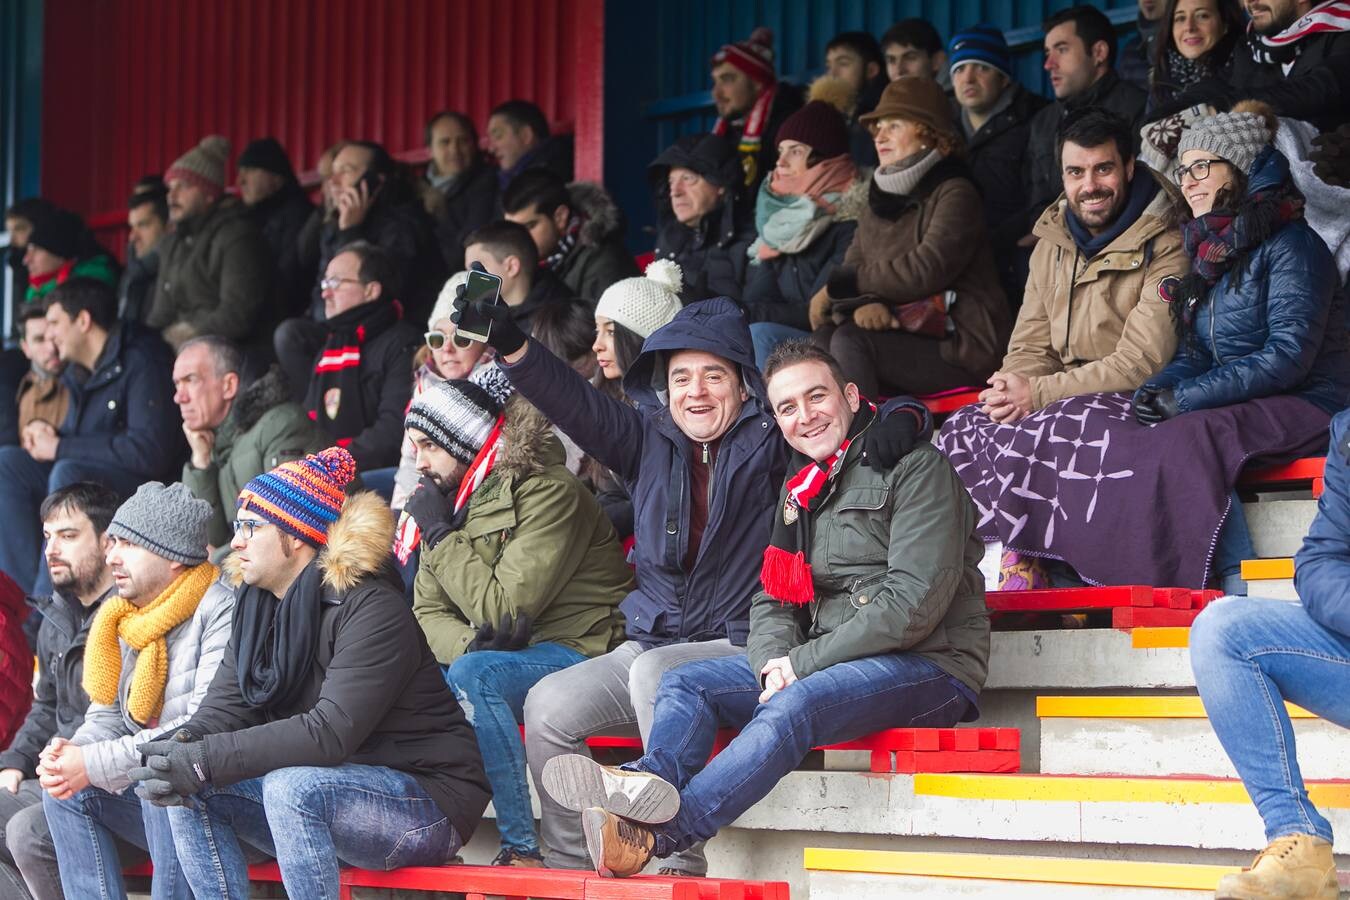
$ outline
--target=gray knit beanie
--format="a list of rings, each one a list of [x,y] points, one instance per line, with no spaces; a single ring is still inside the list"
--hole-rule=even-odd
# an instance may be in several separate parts
[[[213,135],[203,138],[197,145],[178,158],[164,173],[164,181],[168,183],[176,178],[188,181],[202,188],[213,198],[220,196],[225,190],[225,169],[231,154],[231,145],[224,136]]]
[[[207,560],[207,526],[212,514],[212,507],[208,502],[195,497],[182,482],[169,485],[153,481],[142,484],[133,496],[120,506],[106,532],[111,536],[120,538],[149,550],[155,554],[171,561],[191,565],[199,565]]]
[[[1221,113],[1203,118],[1187,126],[1177,146],[1176,156],[1179,160],[1184,151],[1193,149],[1207,151],[1229,162],[1242,174],[1249,174],[1252,164],[1260,153],[1273,142],[1275,128],[1278,122],[1266,107],[1252,103],[1239,103],[1232,112]]]

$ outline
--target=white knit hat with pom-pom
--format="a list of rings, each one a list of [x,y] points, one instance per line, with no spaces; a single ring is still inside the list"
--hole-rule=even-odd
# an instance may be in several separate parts
[[[629,329],[644,339],[672,320],[682,307],[679,294],[683,286],[682,270],[676,262],[659,258],[648,265],[644,276],[624,279],[612,284],[601,296],[595,310],[596,317],[604,317]]]

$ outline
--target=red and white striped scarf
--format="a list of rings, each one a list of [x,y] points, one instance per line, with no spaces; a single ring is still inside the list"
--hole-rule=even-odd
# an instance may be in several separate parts
[[[1295,45],[1302,39],[1321,33],[1336,33],[1350,31],[1350,0],[1328,0],[1316,6],[1278,34],[1270,36],[1261,35],[1257,40],[1251,42],[1254,56],[1259,63],[1291,63],[1296,57],[1298,49]]]
[[[453,510],[456,517],[469,501],[473,493],[486,479],[493,469],[500,454],[502,445],[501,434],[504,418],[499,416],[485,443],[464,475],[457,490]],[[406,564],[412,553],[420,544],[421,533],[415,521],[406,511],[401,513],[395,535],[393,550],[400,564]]]

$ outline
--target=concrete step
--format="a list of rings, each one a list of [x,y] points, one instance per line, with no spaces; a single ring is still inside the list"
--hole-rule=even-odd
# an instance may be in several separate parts
[[[1236,779],[1237,774],[1213,731],[1199,697],[1173,696],[1098,696],[1056,697],[1038,697],[1037,712],[1040,722],[1039,771],[1047,775],[1195,776]],[[1346,775],[1344,760],[1350,757],[1350,730],[1325,721],[1291,704],[1287,706],[1294,724],[1299,764],[1305,779],[1340,779]]]
[[[1265,500],[1244,503],[1243,508],[1257,557],[1282,557],[1293,556],[1299,549],[1317,512],[1317,501],[1310,499],[1288,500]]]
[[[1294,585],[1294,565],[1292,557],[1254,559],[1243,561],[1241,571],[1243,579],[1248,583],[1248,596],[1293,601],[1297,601],[1298,597]]]
[[[994,632],[991,636],[991,651],[985,691],[1010,690],[1093,690],[1194,688],[1194,683],[1185,643],[1153,646],[1135,641],[1132,633],[1112,628],[1034,631]],[[1161,629],[1135,629],[1134,633],[1153,634]]]
[[[1099,898],[1154,900],[1211,896],[1220,877],[1240,869],[1235,866],[970,853],[873,851],[809,848],[803,853],[812,900],[880,900],[897,896],[1004,898],[1011,900],[1095,900]]]

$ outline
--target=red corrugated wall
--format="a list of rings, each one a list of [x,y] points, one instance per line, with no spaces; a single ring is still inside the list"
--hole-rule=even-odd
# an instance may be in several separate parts
[[[105,226],[122,219],[129,187],[143,174],[159,172],[207,133],[228,136],[236,155],[249,140],[270,134],[282,141],[298,171],[311,170],[321,150],[340,138],[375,139],[406,159],[423,151],[423,124],[433,111],[451,107],[468,113],[482,130],[490,107],[513,96],[534,100],[560,130],[576,131],[578,177],[601,177],[603,54],[603,0],[125,0],[46,0],[41,181],[43,194]],[[123,232],[109,227],[100,236],[120,253]]]

